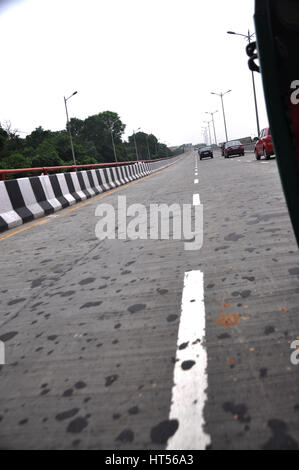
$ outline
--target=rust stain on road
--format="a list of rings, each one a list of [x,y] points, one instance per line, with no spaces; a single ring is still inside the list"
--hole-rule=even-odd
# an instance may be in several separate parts
[[[239,314],[235,313],[230,313],[228,314],[222,314],[221,316],[217,318],[216,323],[217,324],[221,326],[228,327],[234,326],[238,324],[241,318]]]

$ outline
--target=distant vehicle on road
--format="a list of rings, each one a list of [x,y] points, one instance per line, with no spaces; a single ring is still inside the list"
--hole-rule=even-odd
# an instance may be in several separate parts
[[[259,138],[256,143],[255,148],[255,152],[256,160],[260,160],[263,155],[266,159],[270,159],[271,155],[274,155],[274,151],[272,139],[271,129],[270,128],[266,128],[261,131]]]
[[[224,149],[224,158],[228,158],[231,156],[235,155],[244,156],[245,152],[244,147],[241,143],[240,141],[230,141],[226,143]]]
[[[199,148],[198,154],[199,152],[200,160],[202,160],[204,158],[213,158],[213,151],[212,147],[208,146],[210,147],[204,147],[200,149]]]

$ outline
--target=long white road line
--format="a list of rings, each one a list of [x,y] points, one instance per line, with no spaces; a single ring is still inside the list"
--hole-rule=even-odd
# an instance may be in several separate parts
[[[172,392],[172,401],[169,420],[178,420],[178,430],[168,441],[167,450],[205,450],[211,443],[210,437],[205,431],[204,408],[207,398],[208,379],[207,374],[207,354],[205,346],[205,325],[204,286],[204,277],[202,271],[191,271],[185,273],[184,286],[182,298],[182,310],[178,335],[177,352],[174,373],[174,384]]]

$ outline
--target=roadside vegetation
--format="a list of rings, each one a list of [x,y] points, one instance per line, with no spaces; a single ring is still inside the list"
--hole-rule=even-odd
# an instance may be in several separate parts
[[[0,124],[0,169],[29,168],[50,166],[73,165],[69,136],[67,130],[55,131],[45,130],[40,126],[24,138],[20,137],[18,130],[13,130],[10,123]],[[113,136],[118,161],[125,161],[136,160],[136,155],[134,135],[129,136],[128,141],[122,139],[126,127],[116,112],[106,111],[89,117],[84,120],[72,118],[70,124],[77,164],[79,165],[97,163],[115,162],[111,132]],[[139,159],[146,160],[150,158],[154,159],[167,157],[182,153],[183,147],[177,149],[174,153],[164,144],[160,143],[154,135],[138,131],[135,136]]]

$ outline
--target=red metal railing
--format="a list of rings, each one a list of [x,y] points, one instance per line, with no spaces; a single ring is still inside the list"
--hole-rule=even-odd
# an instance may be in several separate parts
[[[18,174],[27,173],[37,173],[47,175],[49,172],[65,170],[73,171],[77,171],[77,169],[91,169],[107,167],[115,167],[125,165],[131,165],[137,163],[141,163],[155,162],[169,159],[175,157],[165,157],[165,158],[150,160],[128,161],[108,163],[82,165],[55,166],[53,167],[21,168],[23,169],[0,169],[0,180],[4,181],[6,179],[6,175]]]

